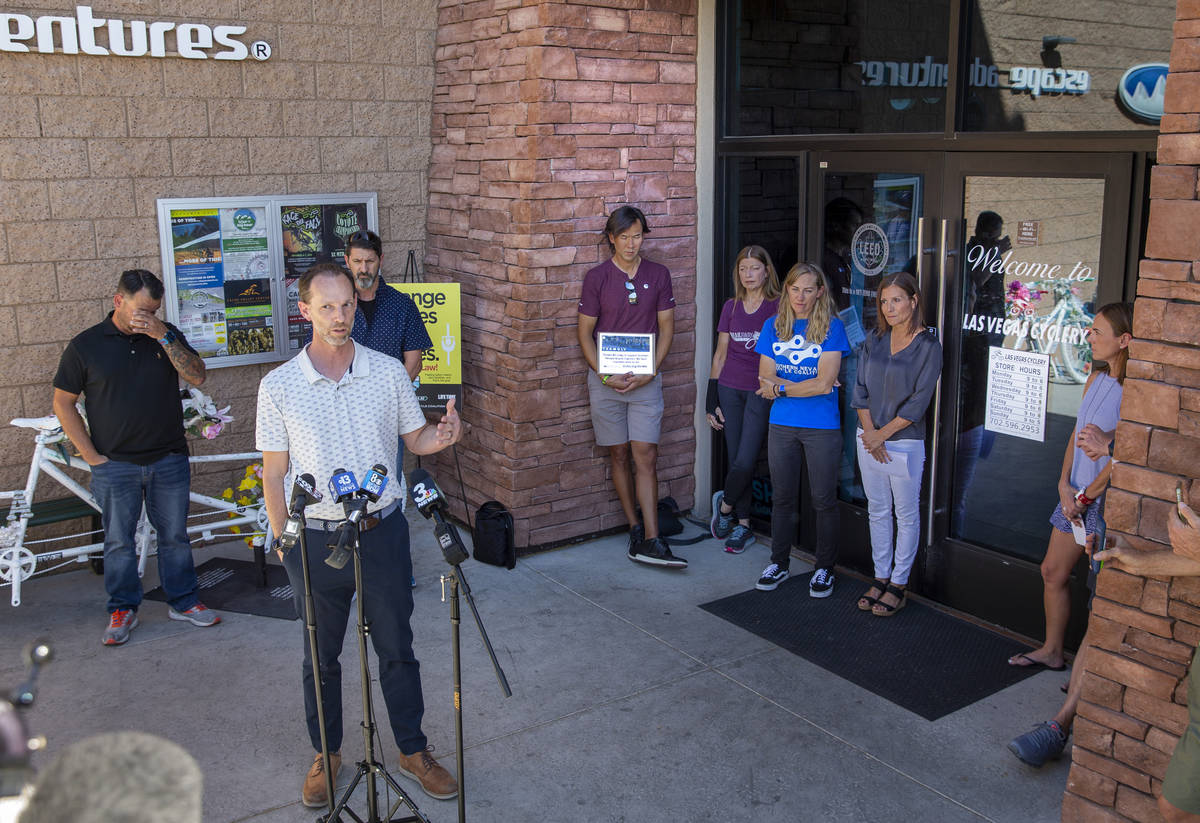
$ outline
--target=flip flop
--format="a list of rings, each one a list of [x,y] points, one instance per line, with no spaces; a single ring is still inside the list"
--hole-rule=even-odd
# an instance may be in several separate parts
[[[1036,670],[1062,671],[1066,669],[1065,663],[1055,667],[1050,666],[1045,663],[1036,660],[1030,657],[1025,653],[1020,653],[1009,658],[1008,665],[1018,668]],[[1013,662],[1022,660],[1026,662]]]

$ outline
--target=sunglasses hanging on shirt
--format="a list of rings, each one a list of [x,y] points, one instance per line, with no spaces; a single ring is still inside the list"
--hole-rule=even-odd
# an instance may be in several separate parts
[[[624,284],[628,294],[628,301],[630,305],[637,305],[638,301],[638,298],[635,285],[627,279]]]

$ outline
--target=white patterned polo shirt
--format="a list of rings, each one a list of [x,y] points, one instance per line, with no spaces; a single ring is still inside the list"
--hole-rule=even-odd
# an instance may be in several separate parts
[[[307,347],[290,360],[268,373],[261,381],[258,396],[256,447],[262,451],[288,452],[290,461],[284,488],[286,498],[290,498],[294,476],[311,472],[325,498],[306,509],[306,516],[328,520],[340,520],[345,516],[342,507],[331,500],[327,482],[337,468],[351,470],[359,482],[376,462],[387,467],[389,480],[379,501],[370,505],[372,513],[404,498],[405,484],[400,468],[395,466],[398,436],[420,429],[427,422],[402,362],[353,341],[355,355],[349,370],[338,382],[319,374],[309,358]]]

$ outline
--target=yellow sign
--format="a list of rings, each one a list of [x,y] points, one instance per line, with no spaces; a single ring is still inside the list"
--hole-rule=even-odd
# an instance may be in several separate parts
[[[413,298],[434,347],[423,353],[417,392],[424,408],[444,408],[448,399],[456,397],[456,405],[461,409],[462,395],[461,320],[461,291],[458,283],[396,283],[393,287]]]

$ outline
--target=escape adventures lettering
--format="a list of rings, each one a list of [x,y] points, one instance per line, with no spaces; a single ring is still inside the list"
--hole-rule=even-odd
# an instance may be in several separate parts
[[[1067,70],[1060,68],[1026,67],[1016,66],[1006,69],[986,64],[976,58],[967,69],[969,84],[974,87],[1001,88],[1001,74],[1008,73],[1008,88],[1015,92],[1027,92],[1035,98],[1044,93],[1086,94],[1090,88],[1090,73],[1084,70]],[[926,55],[922,61],[894,61],[868,60],[855,62],[862,72],[861,85],[871,87],[887,86],[894,87],[945,87],[948,82],[948,64]]]
[[[244,25],[223,25],[211,26],[201,23],[179,23],[168,21],[125,20],[95,17],[90,6],[75,6],[75,16],[45,15],[34,18],[25,14],[0,12],[0,51],[23,53],[28,52],[122,56],[127,57],[158,57],[177,56],[190,59],[208,59],[240,61],[252,56],[259,61],[270,57],[271,47],[262,40],[248,45],[237,39],[248,31]],[[169,39],[174,42],[175,52],[168,54]],[[213,48],[221,49],[209,55]]]

